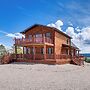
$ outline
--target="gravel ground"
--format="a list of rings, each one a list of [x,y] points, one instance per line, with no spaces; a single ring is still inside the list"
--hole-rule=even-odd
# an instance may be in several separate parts
[[[0,90],[90,90],[90,64],[85,63],[85,66],[84,67],[75,65],[68,64],[62,65],[54,65],[38,64],[22,63],[11,63],[13,64],[0,65]]]

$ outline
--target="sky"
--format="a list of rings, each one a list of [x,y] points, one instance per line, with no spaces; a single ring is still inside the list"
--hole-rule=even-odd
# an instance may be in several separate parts
[[[90,30],[90,0],[0,0],[0,44],[2,44],[6,46],[7,47],[11,47],[14,43],[13,38],[15,37],[19,37],[23,36],[18,32],[20,32],[24,30],[28,27],[34,24],[40,24],[47,25],[53,27],[55,27],[67,34],[71,36],[73,38],[72,40],[80,49],[82,53],[89,53],[90,51],[90,34],[89,36]]]

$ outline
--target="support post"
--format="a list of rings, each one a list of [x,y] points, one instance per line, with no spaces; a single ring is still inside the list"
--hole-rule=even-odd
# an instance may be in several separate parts
[[[15,55],[16,57],[15,58],[17,59],[17,46],[15,44]]]
[[[78,57],[79,55],[79,49],[78,51]]]
[[[22,57],[24,61],[24,45],[23,47],[23,56]]]
[[[46,60],[46,45],[44,45],[44,60]]]
[[[35,46],[33,46],[33,60],[35,60],[35,55],[36,53]]]

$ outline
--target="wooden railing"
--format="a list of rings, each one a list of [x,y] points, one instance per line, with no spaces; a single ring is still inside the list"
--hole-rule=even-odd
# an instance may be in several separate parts
[[[78,65],[84,65],[84,57],[82,56],[73,56],[72,59],[73,62]]]
[[[31,38],[33,39],[25,38],[19,39],[15,39],[15,44],[18,45],[26,44],[35,43],[51,43],[52,45],[53,42],[50,38],[46,37],[45,38],[41,37],[42,38],[33,38],[35,39]]]
[[[54,54],[46,54],[46,59],[54,59]]]
[[[81,56],[75,56],[71,57],[70,55],[62,55],[64,54],[60,55],[48,54],[46,54],[46,60],[50,59],[53,60],[57,59],[62,60],[64,59],[65,60],[71,59],[69,60],[73,61],[74,64],[80,65],[84,65],[84,60],[82,59],[85,59]],[[18,59],[22,60],[20,59],[25,60],[44,60],[44,54],[34,54],[36,55],[32,54],[15,54],[17,55],[13,54],[12,53],[12,58],[14,59]]]
[[[66,59],[70,58],[70,55],[67,55],[63,54],[61,55],[55,55],[56,59]]]
[[[25,58],[28,59],[34,59],[34,56],[36,60],[40,60],[44,59],[44,54],[34,54],[36,55],[32,54],[15,54],[17,55],[13,54],[13,56],[12,54],[13,58],[17,58],[22,59],[20,58],[25,59]],[[70,59],[70,55],[58,55],[50,54],[46,54],[46,59]]]

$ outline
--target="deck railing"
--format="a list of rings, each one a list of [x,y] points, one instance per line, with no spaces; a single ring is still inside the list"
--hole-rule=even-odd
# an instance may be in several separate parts
[[[13,54],[13,58],[23,59],[27,58],[25,59],[33,59],[40,60],[44,59],[44,55],[45,54],[34,54],[36,55],[32,54]],[[70,55],[62,55],[64,54],[60,55],[48,54],[45,55],[46,57],[46,59],[70,59]]]
[[[33,39],[25,38],[19,39],[15,39],[15,44],[20,45],[24,44],[37,43],[51,43],[52,45],[53,42],[50,38],[46,37],[45,38],[41,37],[37,38],[31,38]]]
[[[72,60],[75,64],[81,65],[84,65],[84,56],[74,56],[73,55]]]

